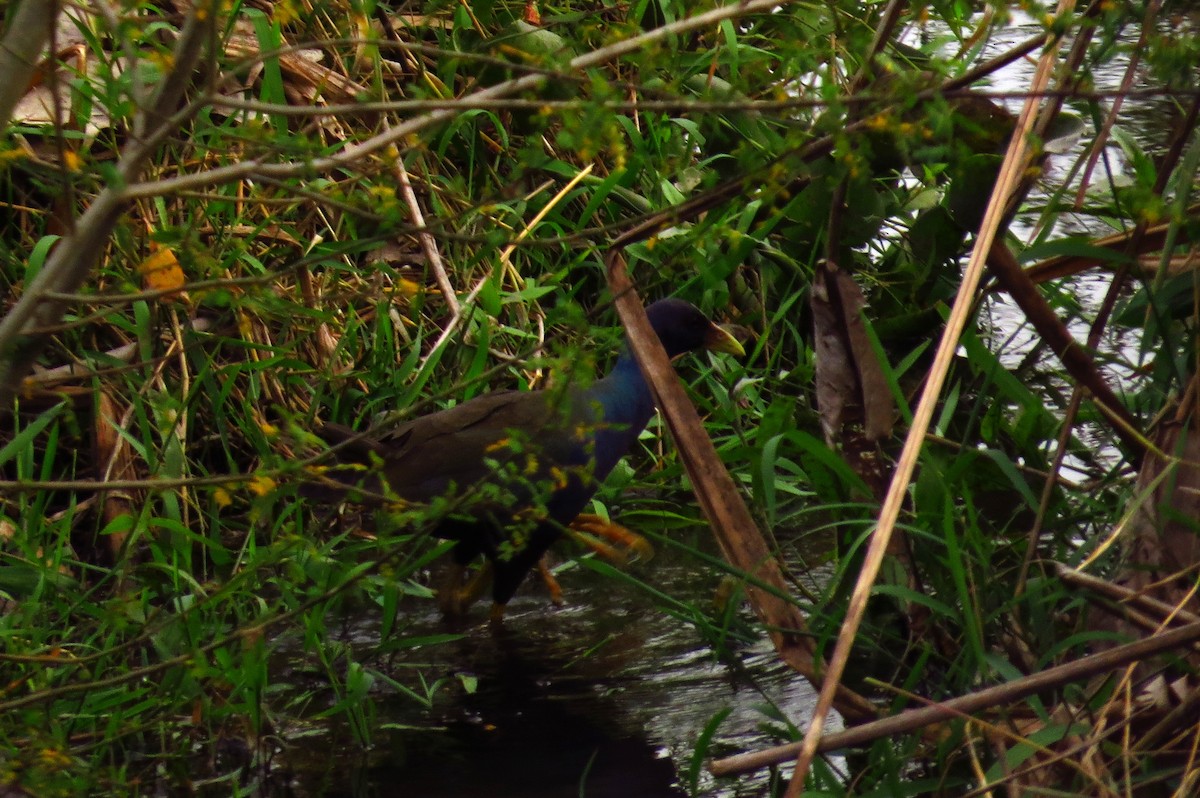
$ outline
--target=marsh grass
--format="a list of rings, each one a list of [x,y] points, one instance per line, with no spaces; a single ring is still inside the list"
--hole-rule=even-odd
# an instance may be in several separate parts
[[[288,736],[327,734],[349,748],[367,748],[389,721],[374,710],[381,691],[409,699],[415,713],[444,699],[451,684],[432,672],[376,668],[378,656],[455,641],[456,635],[412,634],[405,614],[432,601],[430,568],[448,548],[427,533],[449,506],[344,515],[297,500],[296,487],[327,454],[309,430],[325,420],[373,429],[499,388],[538,388],[603,372],[621,344],[601,263],[608,240],[651,215],[710,191],[724,199],[625,250],[642,297],[678,295],[754,331],[745,363],[701,358],[681,368],[718,451],[785,564],[830,575],[825,582],[789,575],[818,662],[831,653],[891,469],[974,227],[970,197],[989,191],[1008,116],[934,87],[970,71],[1007,16],[1068,33],[1077,76],[1145,57],[1149,86],[1163,89],[1161,126],[1136,138],[1102,95],[1062,78],[1090,138],[1021,210],[1035,232],[1003,240],[1021,261],[1062,275],[1095,269],[1153,270],[1094,308],[1063,282],[1039,286],[1055,318],[1075,331],[1095,325],[1087,356],[1128,379],[1117,391],[1138,426],[1131,432],[1071,392],[1087,380],[1042,343],[1017,358],[989,319],[989,298],[962,339],[903,510],[899,536],[874,587],[845,683],[891,714],[1039,672],[1129,638],[1095,619],[1095,594],[1063,580],[1053,562],[1114,575],[1120,547],[1100,547],[1137,501],[1132,467],[1150,452],[1151,420],[1188,386],[1195,363],[1195,142],[1196,40],[1136,28],[1145,8],[1100,6],[1081,14],[938,6],[900,15],[922,47],[871,44],[888,16],[855,3],[729,12],[711,25],[688,25],[699,9],[660,0],[619,7],[541,5],[541,27],[519,23],[521,4],[436,4],[396,10],[379,3],[269,2],[125,4],[106,17],[66,3],[53,39],[60,57],[32,88],[63,108],[59,123],[35,105],[17,106],[5,137],[1,232],[6,313],[19,308],[58,248],[80,247],[81,213],[106,191],[124,192],[83,281],[61,293],[61,318],[5,345],[6,358],[29,351],[39,368],[14,386],[12,424],[0,440],[0,637],[0,785],[18,795],[269,794],[288,782]],[[813,766],[808,783],[822,795],[1184,794],[1197,777],[1194,713],[1194,656],[1183,650],[1157,667],[1173,690],[1143,693],[1138,680],[1073,682],[921,732],[892,735]],[[860,319],[898,422],[895,438],[864,444],[854,407],[833,427],[817,387],[810,298],[820,260],[852,273],[870,300]],[[595,500],[628,526],[665,530],[701,520],[679,488],[688,478],[657,424]],[[763,631],[743,609],[747,575],[696,549],[692,558],[726,588],[721,601],[702,602],[664,594],[647,575],[584,558],[585,565],[644,592],[725,659]],[[171,76],[183,21],[198,8],[215,16],[181,114],[131,181],[114,166],[146,119],[147,98]],[[1112,121],[1122,174],[1093,182],[1085,204],[1068,207],[1080,173]],[[694,794],[715,788],[701,767],[724,716],[702,728],[681,779]],[[357,614],[378,618],[378,648],[349,645],[333,627]],[[574,69],[568,61],[649,31],[647,46]],[[1129,235],[1105,249],[1099,232],[1065,234],[1071,218]],[[764,712],[764,725],[787,739],[809,722]],[[482,99],[475,92],[534,75],[550,76]],[[411,181],[425,228],[399,185]],[[379,137],[405,124],[412,130],[383,147]],[[304,652],[300,662],[278,663],[279,649]],[[1115,327],[1123,346],[1094,348]]]

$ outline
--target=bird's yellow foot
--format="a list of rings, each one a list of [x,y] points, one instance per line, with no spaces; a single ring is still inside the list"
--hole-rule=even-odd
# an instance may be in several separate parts
[[[653,557],[654,549],[644,537],[620,525],[613,523],[593,514],[581,514],[568,526],[568,533],[576,540],[609,560],[618,564],[624,564],[629,561],[646,561]]]

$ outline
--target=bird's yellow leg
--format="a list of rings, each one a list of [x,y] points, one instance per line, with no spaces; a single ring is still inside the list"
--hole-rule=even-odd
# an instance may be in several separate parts
[[[551,601],[556,605],[561,605],[563,602],[563,592],[561,586],[549,567],[546,556],[544,556],[538,560],[537,566],[538,572],[543,582],[549,593]]]
[[[484,593],[492,582],[493,574],[493,568],[491,562],[486,562],[459,591],[459,601],[464,611],[472,606]]]
[[[447,577],[437,592],[439,608],[445,616],[456,617],[464,615],[483,594],[492,580],[492,566],[488,561],[464,585],[463,581],[466,569],[464,566],[454,563],[449,566]]]
[[[653,557],[654,549],[644,537],[620,525],[613,523],[593,514],[580,514],[567,528],[568,533],[576,540],[612,562],[623,564],[631,558],[637,561],[646,561]]]
[[[436,591],[436,596],[439,609],[443,615],[453,617],[462,615],[464,608],[459,605],[459,596],[465,572],[465,567],[457,563],[451,563],[446,565]]]
[[[580,514],[567,528],[567,533],[578,542],[612,562],[623,565],[631,560],[648,561],[654,554],[653,548],[644,537],[622,526],[605,520],[595,514]],[[483,594],[491,581],[493,573],[491,563],[486,563],[471,579],[464,584],[465,567],[457,564],[450,565],[447,579],[438,591],[439,607],[445,616],[455,617],[464,615]],[[563,604],[563,590],[543,558],[538,561],[537,568],[553,602],[557,605]],[[504,605],[492,605],[492,620],[498,620],[504,611]]]

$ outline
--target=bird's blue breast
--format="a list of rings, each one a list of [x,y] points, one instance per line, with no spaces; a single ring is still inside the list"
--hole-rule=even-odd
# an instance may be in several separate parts
[[[585,390],[586,400],[593,406],[598,417],[595,432],[593,452],[595,460],[594,476],[597,482],[603,481],[619,460],[631,451],[654,412],[653,397],[636,363],[627,352],[619,360],[611,373]]]

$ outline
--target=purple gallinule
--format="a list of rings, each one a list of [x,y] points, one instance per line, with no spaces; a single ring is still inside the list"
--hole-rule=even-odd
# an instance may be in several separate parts
[[[609,374],[583,388],[491,392],[448,409],[412,419],[379,438],[367,438],[347,428],[329,424],[318,433],[337,448],[335,464],[322,469],[320,480],[306,487],[305,494],[323,500],[346,497],[370,503],[391,503],[401,506],[447,500],[445,513],[434,522],[433,535],[455,541],[454,560],[464,566],[482,554],[493,570],[493,617],[499,617],[527,574],[581,512],[617,462],[630,451],[655,411],[652,394],[636,361],[626,347]],[[671,359],[701,349],[743,355],[739,341],[688,302],[666,298],[647,307],[649,321]],[[472,589],[456,587],[440,596],[444,612],[459,612],[473,600]]]

